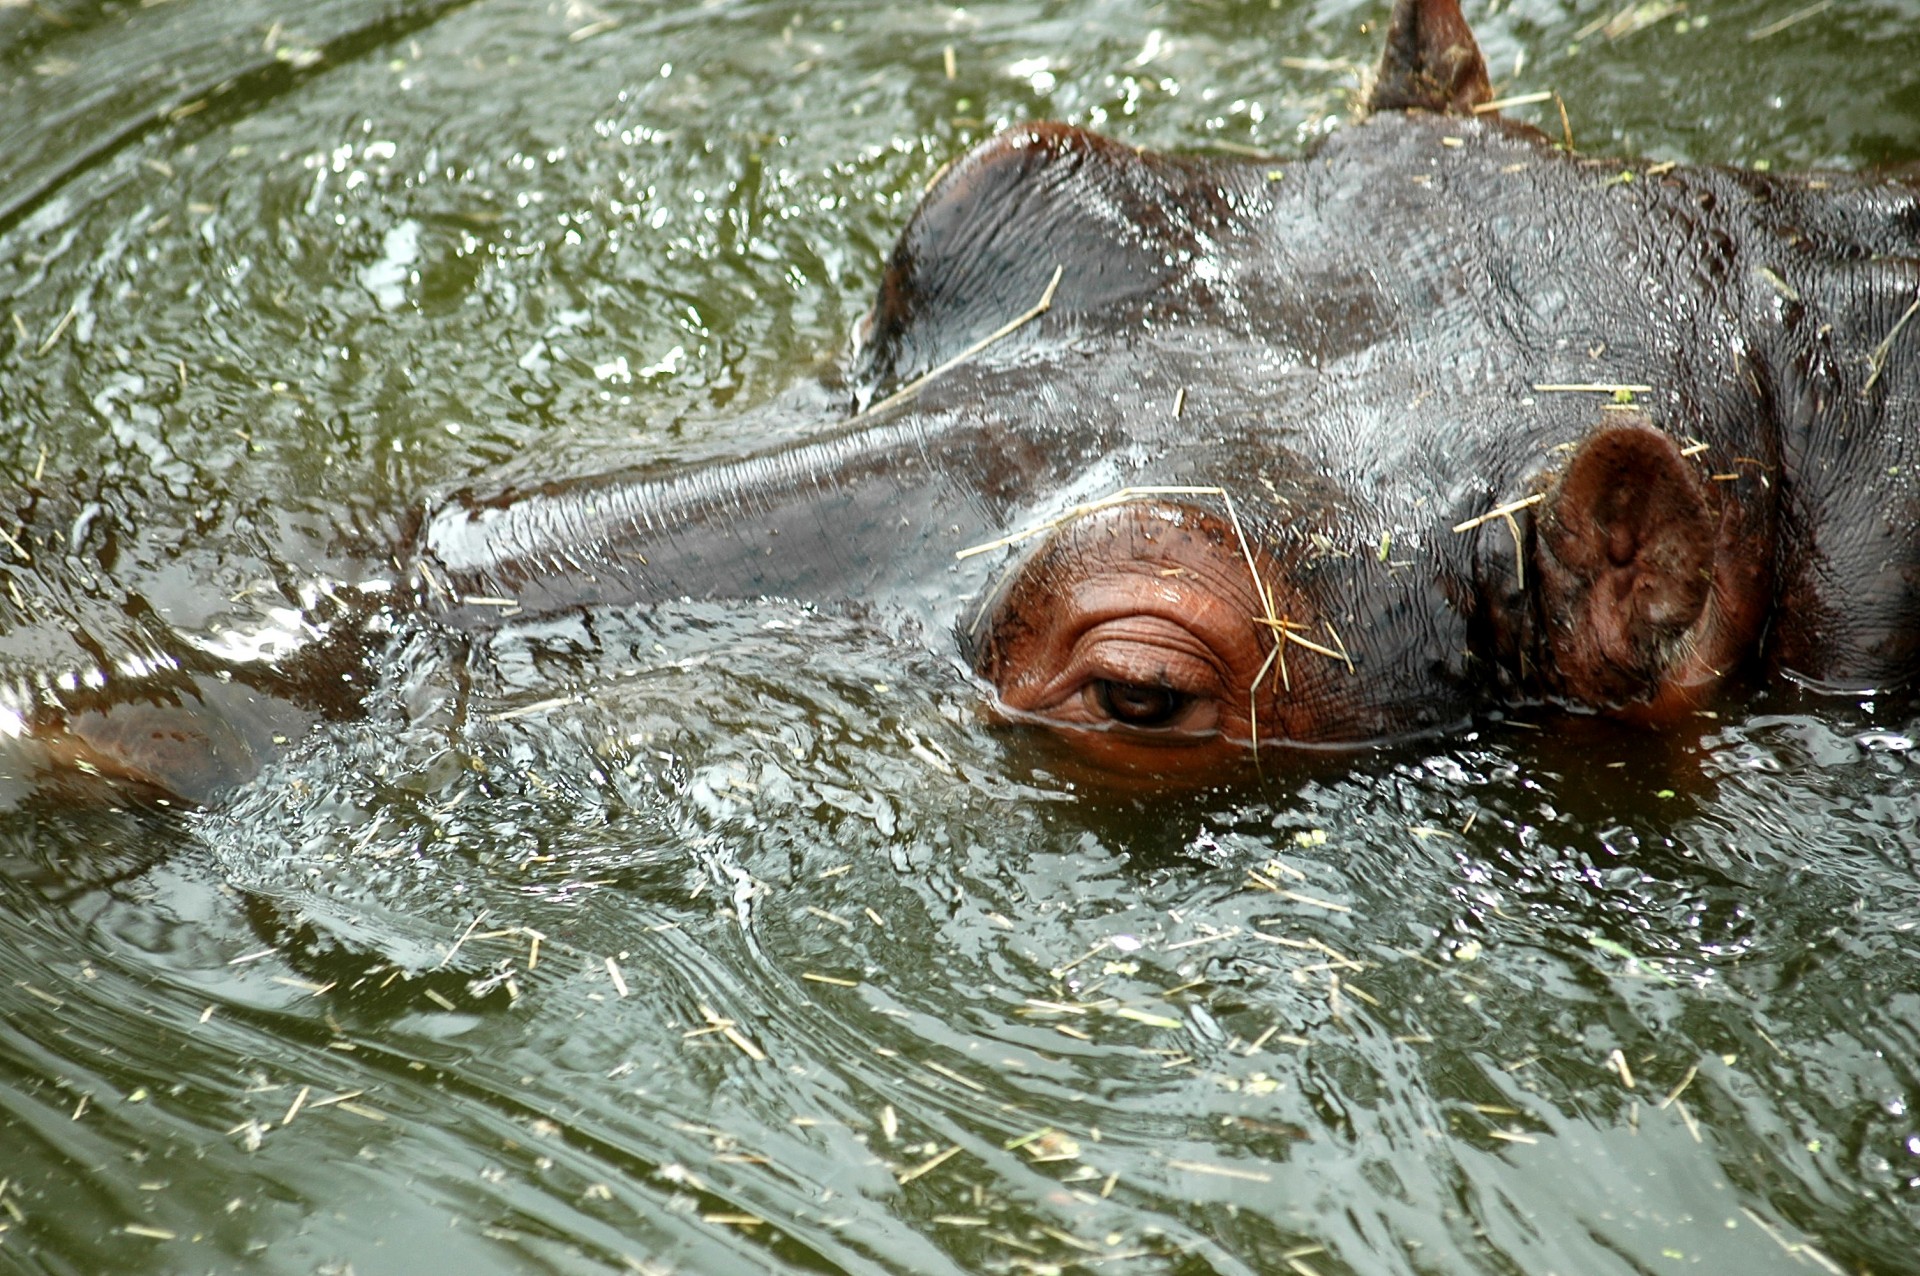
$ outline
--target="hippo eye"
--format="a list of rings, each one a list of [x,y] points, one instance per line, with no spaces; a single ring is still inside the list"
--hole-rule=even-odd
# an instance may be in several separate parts
[[[1101,679],[1089,683],[1087,689],[1094,708],[1104,716],[1124,725],[1143,729],[1160,728],[1169,725],[1185,711],[1191,699],[1187,694],[1170,688]]]

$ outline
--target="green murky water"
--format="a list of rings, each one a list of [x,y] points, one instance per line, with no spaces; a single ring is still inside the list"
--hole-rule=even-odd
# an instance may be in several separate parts
[[[1412,1273],[1920,1272],[1920,783],[1906,711],[1773,697],[1661,740],[1569,722],[1393,752],[1235,796],[1100,808],[1037,776],[1019,743],[983,731],[943,644],[828,609],[683,605],[503,637],[481,653],[398,650],[363,719],[326,726],[232,801],[197,815],[28,807],[0,816],[0,1269],[36,1272],[1025,1271]],[[1013,119],[1067,117],[1151,146],[1296,151],[1339,121],[1381,13],[1348,3],[665,4],[45,3],[0,9],[0,487],[8,527],[57,540],[5,564],[0,675],[82,667],[137,646],[144,627],[255,624],[290,581],[350,570],[340,530],[379,534],[428,493],[459,484],[734,452],[767,442],[760,404],[828,402],[843,341],[920,186],[944,160]],[[1583,149],[1780,166],[1920,161],[1920,9],[1912,2],[1649,4],[1627,11],[1526,2],[1472,15],[1503,89],[1559,89]],[[449,749],[453,689],[471,684],[471,711]]]

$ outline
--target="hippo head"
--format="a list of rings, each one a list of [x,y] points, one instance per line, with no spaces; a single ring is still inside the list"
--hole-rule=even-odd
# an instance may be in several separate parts
[[[1756,647],[1770,596],[1772,517],[1764,459],[1750,455],[1758,393],[1711,293],[1667,288],[1653,317],[1645,301],[1664,281],[1599,180],[1532,130],[1476,110],[1489,96],[1482,63],[1453,0],[1400,0],[1368,120],[1339,132],[1304,162],[1167,158],[1054,124],[1012,129],[951,166],[931,187],[898,246],[862,334],[857,377],[873,387],[923,384],[922,419],[965,414],[1027,484],[990,482],[985,525],[1018,529],[1003,575],[961,625],[963,644],[1001,719],[1047,728],[1104,769],[1211,778],[1269,746],[1348,747],[1454,727],[1482,710],[1537,701],[1651,719],[1695,706]],[[1037,295],[1036,322],[1002,322]]]

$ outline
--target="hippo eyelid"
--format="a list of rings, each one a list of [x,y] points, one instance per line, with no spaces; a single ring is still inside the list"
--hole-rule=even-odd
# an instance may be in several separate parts
[[[1159,617],[1120,617],[1097,624],[1079,637],[1065,666],[1065,673],[1083,684],[1097,680],[1124,685],[1156,688],[1189,696],[1206,696],[1228,683],[1228,666],[1206,641],[1186,627]],[[1152,622],[1150,627],[1137,623],[1144,619]]]

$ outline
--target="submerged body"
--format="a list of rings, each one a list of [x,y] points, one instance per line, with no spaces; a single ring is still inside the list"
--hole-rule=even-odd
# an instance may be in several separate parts
[[[1474,106],[1488,98],[1483,66],[1452,2],[1399,6],[1370,116],[1297,163],[1155,157],[1067,126],[1023,126],[961,158],[929,191],[902,237],[859,339],[854,374],[865,409],[808,442],[731,463],[451,499],[425,514],[399,555],[400,579],[343,603],[294,658],[243,668],[191,651],[148,690],[67,697],[21,722],[45,750],[34,765],[84,767],[198,798],[245,774],[288,721],[352,708],[338,679],[370,625],[404,602],[461,631],[587,606],[680,597],[860,599],[958,638],[1002,719],[1046,727],[1106,771],[1209,780],[1264,745],[1349,745],[1450,728],[1493,706],[1538,700],[1656,720],[1700,703],[1745,672],[1839,688],[1893,687],[1920,672],[1920,319],[1920,185],[1840,175],[1790,177],[1576,158]]]

